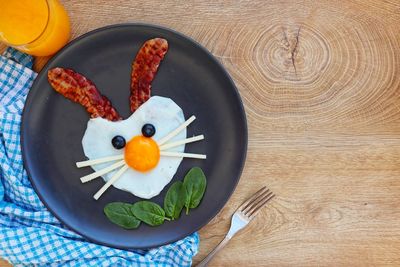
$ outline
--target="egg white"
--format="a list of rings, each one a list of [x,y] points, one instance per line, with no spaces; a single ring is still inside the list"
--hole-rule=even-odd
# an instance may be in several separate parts
[[[111,141],[114,136],[119,135],[124,137],[127,143],[133,137],[141,134],[141,129],[144,124],[149,123],[153,124],[156,129],[156,133],[152,138],[156,141],[162,138],[182,124],[185,120],[184,115],[182,110],[174,101],[169,98],[157,96],[153,96],[143,104],[128,118],[121,121],[113,122],[100,118],[95,118],[88,121],[87,128],[82,140],[82,145],[84,153],[89,159],[96,159],[109,156],[123,154],[125,148],[118,150],[113,147]],[[156,167],[149,171],[145,172],[138,172],[130,167],[112,186],[131,193],[141,198],[148,199],[158,195],[166,185],[170,182],[177,170],[183,158],[161,156],[159,162]],[[184,139],[186,138],[186,128],[176,136],[166,143]],[[114,163],[114,162],[91,166],[96,171],[100,170]],[[185,144],[169,149],[168,151],[184,152]],[[116,170],[101,176],[105,181],[109,180],[117,170]]]

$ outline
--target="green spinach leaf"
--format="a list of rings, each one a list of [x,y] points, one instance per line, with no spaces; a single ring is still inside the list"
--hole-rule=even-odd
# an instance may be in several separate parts
[[[188,214],[189,210],[189,208],[196,208],[199,204],[204,194],[206,187],[206,178],[201,168],[197,167],[193,167],[193,168],[189,170],[184,179],[183,185],[184,185],[186,192],[185,206],[186,208],[186,214]]]
[[[185,203],[186,197],[186,190],[181,181],[176,181],[178,182],[173,183],[167,192],[165,197],[164,200],[164,209],[167,216],[174,220],[174,219],[178,219]]]
[[[157,204],[149,201],[139,201],[134,204],[131,208],[131,210],[135,217],[149,225],[154,226],[161,225],[164,221],[165,220],[169,220],[169,219],[165,217],[165,213],[163,209]]]
[[[113,203],[108,203],[104,208],[104,212],[110,221],[126,229],[133,229],[137,228],[140,224],[140,220],[135,217],[131,211],[132,205],[127,203],[117,202],[111,202]]]

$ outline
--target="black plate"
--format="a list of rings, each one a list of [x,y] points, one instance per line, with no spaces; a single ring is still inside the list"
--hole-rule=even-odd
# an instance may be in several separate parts
[[[140,24],[125,24],[106,27],[88,33],[70,43],[49,61],[38,76],[27,98],[22,121],[22,148],[25,166],[33,186],[43,202],[56,217],[70,228],[94,242],[120,248],[149,248],[172,242],[198,230],[212,219],[226,203],[238,182],[245,160],[247,145],[247,129],[245,113],[239,94],[227,72],[209,52],[197,43],[179,33],[162,27]],[[81,142],[89,117],[81,106],[67,100],[52,89],[47,80],[47,71],[54,67],[64,67],[71,68],[83,74],[94,82],[102,94],[106,95],[124,118],[130,116],[128,99],[130,80],[131,64],[139,48],[146,40],[155,37],[163,37],[169,41],[169,50],[161,65],[154,81],[152,95],[170,96],[183,110],[187,119],[190,115],[196,115],[197,119],[188,129],[188,136],[195,134],[204,134],[207,140],[186,146],[189,152],[208,154],[207,161],[184,159],[172,181],[183,179],[184,174],[193,166],[200,166],[206,174],[208,183],[202,203],[187,216],[183,214],[179,220],[165,223],[157,227],[151,227],[142,224],[138,230],[125,230],[109,222],[103,213],[103,208],[107,203],[115,201],[135,202],[140,199],[130,194],[111,187],[97,202],[91,197],[105,183],[100,178],[86,184],[81,184],[78,178],[92,172],[91,168],[76,169],[75,162],[85,159]],[[152,200],[162,204],[166,189]]]

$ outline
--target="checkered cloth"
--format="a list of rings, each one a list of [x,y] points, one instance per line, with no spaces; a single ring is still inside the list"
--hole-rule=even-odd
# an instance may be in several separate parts
[[[91,243],[82,237],[64,226],[45,208],[32,188],[23,166],[20,147],[20,129],[21,115],[26,96],[37,74],[31,70],[33,58],[9,47],[0,59],[0,257],[6,259],[16,266],[118,266],[191,266],[192,258],[198,251],[199,237],[196,233],[172,244],[149,250],[141,250],[129,251],[111,248]]]

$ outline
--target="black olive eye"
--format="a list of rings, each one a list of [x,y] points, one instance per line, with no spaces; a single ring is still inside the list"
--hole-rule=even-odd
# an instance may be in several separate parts
[[[124,137],[118,135],[114,137],[113,136],[112,143],[113,147],[117,149],[123,149],[121,148],[125,147],[126,142]]]
[[[142,128],[142,132],[143,136],[147,137],[151,137],[155,134],[156,130],[154,126],[155,125],[149,124],[144,124]]]

